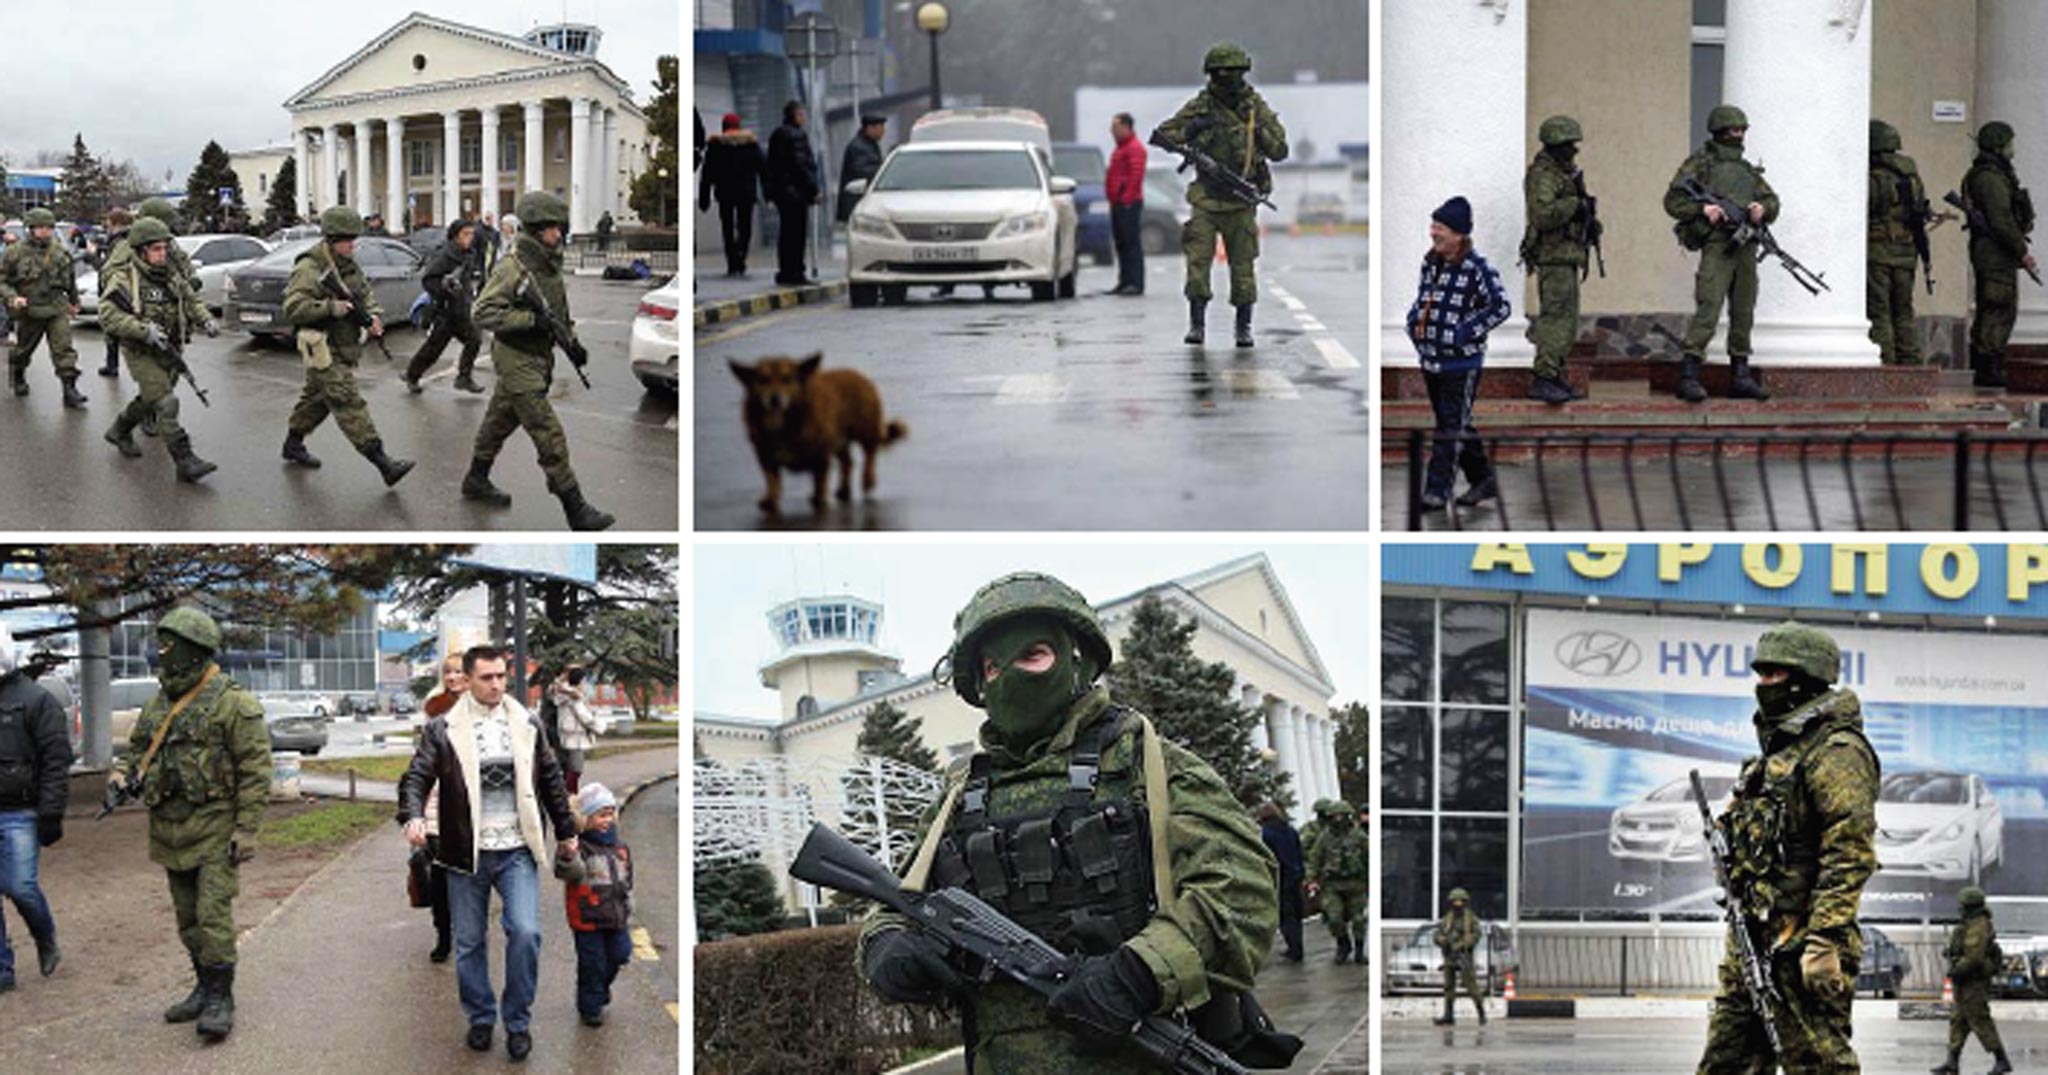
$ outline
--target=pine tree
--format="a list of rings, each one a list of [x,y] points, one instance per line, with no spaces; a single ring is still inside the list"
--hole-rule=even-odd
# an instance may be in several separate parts
[[[1199,626],[1192,617],[1184,620],[1156,596],[1147,596],[1137,608],[1122,648],[1122,657],[1107,674],[1113,699],[1148,715],[1165,738],[1193,752],[1217,771],[1239,801],[1250,809],[1271,798],[1285,808],[1293,804],[1288,775],[1267,764],[1254,748],[1252,734],[1263,718],[1257,710],[1236,701],[1235,675],[1226,663],[1201,661],[1193,652],[1192,641]]]
[[[1344,800],[1360,810],[1368,807],[1372,769],[1372,762],[1369,744],[1370,710],[1366,704],[1354,702],[1344,705],[1331,714],[1336,726],[1334,741],[1340,792]]]
[[[694,907],[699,941],[709,941],[769,932],[779,929],[786,914],[781,893],[771,872],[756,859],[741,862],[694,869]]]
[[[937,772],[940,768],[937,754],[923,742],[921,718],[909,718],[907,713],[887,701],[881,701],[871,708],[865,716],[856,747],[864,755],[888,758],[928,772]]]
[[[627,202],[645,225],[667,228],[676,226],[679,208],[679,85],[678,57],[664,54],[657,59],[656,93],[647,110],[647,128],[656,145],[648,166],[633,182]]]
[[[109,206],[108,184],[102,165],[88,150],[80,133],[74,135],[74,146],[64,165],[60,181],[61,191],[57,202],[56,213],[62,219],[78,223],[88,223],[102,220]]]
[[[0,219],[16,217],[20,215],[21,210],[8,185],[8,174],[4,158],[0,158]]]
[[[243,200],[240,180],[232,168],[229,156],[217,142],[209,141],[203,149],[198,163],[188,177],[185,200],[181,209],[187,231],[193,233],[212,233],[243,230],[247,225],[247,210]],[[230,201],[223,206],[219,192],[224,188],[231,190]]]
[[[266,203],[264,217],[259,230],[267,235],[299,223],[300,219],[298,212],[296,162],[295,158],[287,158],[279,168]]]

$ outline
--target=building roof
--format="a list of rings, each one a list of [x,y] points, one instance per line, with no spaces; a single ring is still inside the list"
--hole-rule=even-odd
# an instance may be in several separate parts
[[[335,102],[313,102],[314,96],[406,31],[421,26],[490,44],[528,58],[549,61],[556,71],[589,69],[618,91],[626,107],[639,114],[630,85],[601,61],[591,57],[580,57],[535,45],[520,37],[452,21],[414,11],[287,99],[283,104],[289,111],[301,106],[330,104]],[[406,88],[408,93],[458,86],[479,81],[474,78],[460,78]]]

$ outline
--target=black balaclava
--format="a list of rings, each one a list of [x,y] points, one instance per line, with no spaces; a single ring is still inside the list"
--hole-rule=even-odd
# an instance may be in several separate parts
[[[1558,161],[1568,166],[1573,164],[1579,151],[1579,144],[1575,142],[1567,142],[1545,147],[1545,151]]]
[[[1791,669],[1787,678],[1775,684],[1758,683],[1755,690],[1759,706],[1757,717],[1760,736],[1766,736],[1779,720],[1815,699],[1825,695],[1830,689],[1826,683],[1797,669]]]
[[[1247,89],[1246,72],[1242,69],[1220,68],[1209,73],[1209,84],[1213,92],[1226,104],[1235,105],[1243,98]]]

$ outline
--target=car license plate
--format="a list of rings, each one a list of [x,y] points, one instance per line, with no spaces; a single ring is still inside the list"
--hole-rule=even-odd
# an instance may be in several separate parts
[[[912,249],[912,261],[932,261],[936,262],[959,261],[978,261],[978,248],[971,246],[917,246]]]
[[[262,311],[245,311],[240,314],[241,322],[247,324],[269,324],[272,320],[272,315]]]

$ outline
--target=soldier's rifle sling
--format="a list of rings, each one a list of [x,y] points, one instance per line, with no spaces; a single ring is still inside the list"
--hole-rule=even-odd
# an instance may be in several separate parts
[[[198,682],[185,695],[174,701],[153,736],[146,752],[131,776],[124,782],[125,786],[135,790],[121,794],[122,801],[126,801],[134,792],[139,790],[143,781],[162,745],[173,722],[199,695],[219,671],[219,665],[209,663]],[[111,813],[111,805],[104,805],[94,820],[99,820]]]
[[[1973,232],[1989,232],[1988,220],[1980,209],[1968,203],[1956,191],[1951,191],[1944,195],[1944,201],[1965,213],[1965,230]],[[2047,286],[2036,269],[2022,264],[2021,267],[2037,286]]]

